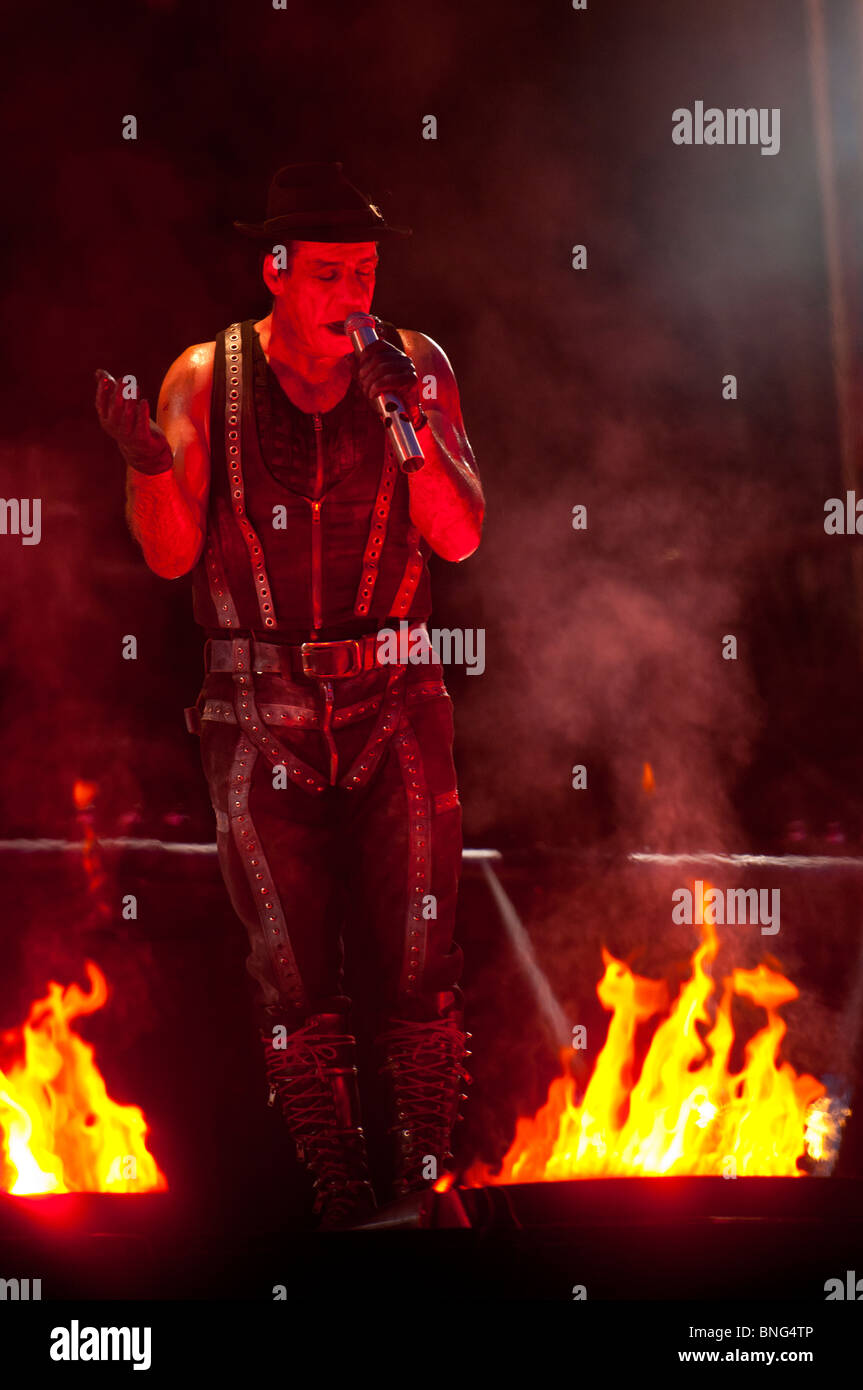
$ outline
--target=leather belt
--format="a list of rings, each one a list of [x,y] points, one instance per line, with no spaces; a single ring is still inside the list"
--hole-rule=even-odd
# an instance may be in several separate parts
[[[298,645],[265,643],[255,639],[208,639],[205,645],[205,668],[211,672],[231,672],[243,670],[256,674],[279,673],[288,676],[303,676],[320,679],[337,679],[358,675],[393,662],[378,662],[379,638],[377,632],[355,638],[317,642],[311,641]],[[239,663],[236,649],[240,645],[248,655],[247,660]],[[426,625],[411,624],[411,631]]]

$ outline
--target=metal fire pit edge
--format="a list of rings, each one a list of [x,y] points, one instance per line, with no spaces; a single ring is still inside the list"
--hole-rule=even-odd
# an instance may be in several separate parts
[[[355,1230],[407,1229],[518,1229],[663,1226],[706,1221],[715,1223],[772,1222],[863,1223],[863,1181],[855,1179],[749,1177],[730,1179],[714,1177],[649,1177],[592,1179],[478,1187],[453,1187],[445,1192],[428,1191],[403,1198],[378,1212],[376,1216]]]

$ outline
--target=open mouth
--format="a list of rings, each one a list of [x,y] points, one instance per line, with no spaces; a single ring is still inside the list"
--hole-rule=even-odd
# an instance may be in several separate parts
[[[335,334],[344,335],[344,321],[334,321],[324,325],[324,327]]]

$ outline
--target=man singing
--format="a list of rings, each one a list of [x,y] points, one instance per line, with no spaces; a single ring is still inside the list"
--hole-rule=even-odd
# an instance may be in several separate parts
[[[354,1038],[349,1027],[351,993],[369,1009],[391,1112],[395,1196],[431,1184],[445,1168],[467,1071],[460,980],[463,954],[452,939],[461,856],[461,814],[452,755],[452,708],[439,662],[384,665],[378,629],[423,629],[431,611],[429,554],[458,562],[476,551],[485,504],[450,362],[427,336],[375,319],[379,338],[356,356],[343,324],[352,312],[370,313],[380,242],[411,231],[388,225],[378,209],[331,163],[286,166],[272,179],[265,222],[234,225],[258,243],[272,307],[266,318],[232,324],[212,342],[191,346],[173,363],[163,382],[154,424],[146,401],[124,400],[118,382],[98,372],[97,415],[127,461],[127,518],[150,569],[168,579],[192,573],[194,616],[205,632],[205,680],[186,722],[197,733],[215,815],[221,868],[233,905],[250,935],[249,958],[272,1101],[278,1096],[299,1156],[314,1178],[316,1214],[323,1229],[357,1223],[375,1209],[360,1111]],[[404,473],[373,400],[388,390],[400,396],[425,455],[418,470]]]

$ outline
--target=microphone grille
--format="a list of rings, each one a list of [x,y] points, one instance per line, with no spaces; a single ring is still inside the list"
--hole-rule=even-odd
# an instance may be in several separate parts
[[[376,332],[375,320],[373,316],[359,311],[349,315],[346,319],[344,325],[345,333],[349,335],[353,332],[362,329],[369,329],[370,328]]]

